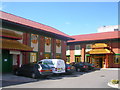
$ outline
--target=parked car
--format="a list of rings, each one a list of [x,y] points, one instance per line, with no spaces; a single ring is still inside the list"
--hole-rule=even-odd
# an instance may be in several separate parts
[[[88,70],[94,70],[95,67],[94,64],[91,64],[87,62],[83,63],[88,66]]]
[[[78,63],[77,63],[74,65],[76,69],[77,72],[84,71],[88,71],[88,66],[81,62],[80,62]]]
[[[60,74],[65,73],[65,64],[64,60],[60,59],[44,59],[37,62],[38,63],[42,62],[42,64],[46,64],[50,66],[52,68],[52,72],[55,74]]]
[[[25,64],[21,66],[21,67],[16,70],[15,71],[16,76],[17,75],[21,75],[30,77],[35,78],[42,77],[46,77],[52,74],[52,69],[47,65],[41,64],[31,63],[29,64]]]
[[[75,72],[75,67],[69,64],[65,64],[65,68],[66,74],[71,74]]]

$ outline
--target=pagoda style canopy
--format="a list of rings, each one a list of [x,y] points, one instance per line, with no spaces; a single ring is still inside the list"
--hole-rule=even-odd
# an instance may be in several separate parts
[[[92,44],[92,48],[105,48],[109,47],[107,44],[103,43],[97,43],[93,45]]]
[[[2,49],[16,50],[19,51],[33,51],[33,49],[32,48],[28,46],[23,44],[16,40],[2,39],[0,39],[0,42],[2,42],[2,44],[0,44],[0,47],[2,47]],[[3,46],[1,46],[1,45],[2,45]]]
[[[13,39],[18,39],[16,40],[22,39],[22,35],[15,33],[15,31],[11,31],[3,28],[1,29],[0,30],[1,35],[0,36]]]
[[[0,33],[1,33],[0,37],[3,37],[1,38],[0,39],[0,48],[8,50],[12,50],[23,51],[33,51],[33,48],[24,44],[23,44],[18,41],[16,41],[22,39],[22,35],[19,34],[14,31],[12,31],[2,28],[1,30],[0,28]]]
[[[110,50],[108,45],[104,43],[97,43],[93,45],[92,46],[92,50],[91,50],[87,53],[92,54],[110,54],[114,53]]]

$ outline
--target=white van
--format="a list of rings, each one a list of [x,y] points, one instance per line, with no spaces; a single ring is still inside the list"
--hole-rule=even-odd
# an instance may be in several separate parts
[[[42,64],[48,64],[52,69],[53,73],[65,73],[65,64],[64,60],[60,59],[44,59],[39,61],[38,60],[38,64],[40,62],[42,62]]]

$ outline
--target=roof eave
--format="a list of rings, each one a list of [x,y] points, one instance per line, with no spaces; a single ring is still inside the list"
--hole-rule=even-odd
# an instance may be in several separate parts
[[[110,40],[118,40],[119,42],[120,38],[112,38],[110,39],[104,39],[92,40],[80,41],[67,42],[67,44],[72,44],[75,43],[73,44],[82,43],[95,42],[102,42]]]
[[[28,28],[23,30],[27,30],[23,32],[29,32],[30,31],[36,33],[40,33],[41,35],[41,32],[43,36],[44,35],[51,37],[51,36],[56,38],[59,39],[66,40],[64,41],[70,40],[74,40],[74,38],[72,38],[68,36],[69,37],[58,34],[47,31],[46,31],[36,28],[24,25],[17,23],[6,20],[2,19],[2,26],[4,27],[6,25],[10,24],[16,26],[21,27],[18,29],[23,28]],[[11,25],[9,25],[9,26],[10,26]],[[22,30],[23,29],[21,29],[21,30]]]

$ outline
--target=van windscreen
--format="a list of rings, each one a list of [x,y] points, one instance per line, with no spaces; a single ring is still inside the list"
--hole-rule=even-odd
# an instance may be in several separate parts
[[[44,64],[54,65],[52,61],[43,61],[43,65]]]

